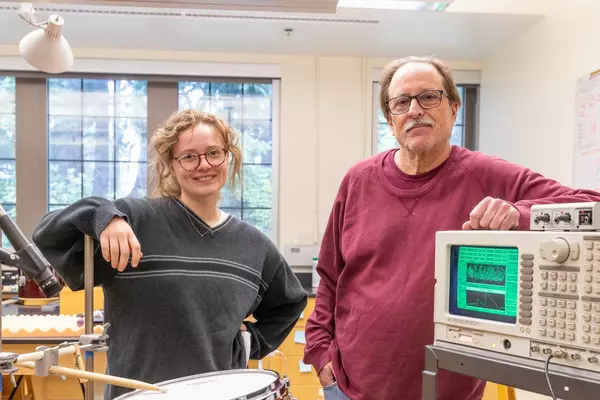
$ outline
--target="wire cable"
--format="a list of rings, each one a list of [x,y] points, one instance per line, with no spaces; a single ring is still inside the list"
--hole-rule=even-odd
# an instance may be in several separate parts
[[[549,376],[549,366],[550,360],[555,357],[551,354],[550,354],[547,359],[545,365],[545,375],[548,387],[550,391],[553,400],[557,400],[557,398],[554,392]]]

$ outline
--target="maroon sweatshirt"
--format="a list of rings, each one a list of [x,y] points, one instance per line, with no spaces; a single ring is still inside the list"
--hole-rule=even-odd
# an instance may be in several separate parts
[[[350,169],[341,183],[322,242],[317,267],[321,280],[316,299],[316,306],[306,325],[306,344],[304,362],[314,365],[316,372],[331,360],[340,389],[352,400],[372,400],[392,399],[417,400],[421,398],[421,375],[424,369],[425,346],[433,343],[434,335],[433,313],[434,303],[434,255],[436,231],[460,230],[473,208],[487,196],[503,199],[514,204],[521,214],[519,230],[528,230],[531,204],[600,201],[600,194],[591,191],[573,190],[530,170],[491,156],[454,146],[449,159],[433,171],[417,176],[404,175],[393,162],[394,149],[364,160]],[[439,400],[473,400],[482,398],[485,382],[440,370],[438,382]]]

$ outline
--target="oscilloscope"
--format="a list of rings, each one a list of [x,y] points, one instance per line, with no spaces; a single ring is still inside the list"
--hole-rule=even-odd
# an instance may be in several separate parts
[[[449,342],[527,358],[546,360],[549,354],[555,358],[553,362],[593,371],[600,371],[600,233],[593,230],[600,221],[600,203],[571,204],[532,206],[530,231],[452,231],[438,232],[436,237],[435,274],[436,279],[434,315],[436,341]]]

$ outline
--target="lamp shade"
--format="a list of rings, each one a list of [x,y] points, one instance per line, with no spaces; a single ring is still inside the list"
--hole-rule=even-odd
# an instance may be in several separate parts
[[[62,27],[65,21],[59,16],[53,15],[50,18],[45,29],[40,28],[33,31],[26,35],[21,41],[19,46],[21,55],[31,66],[41,71],[55,74],[62,73],[68,70],[72,67],[74,59],[72,51],[67,41],[62,35]]]

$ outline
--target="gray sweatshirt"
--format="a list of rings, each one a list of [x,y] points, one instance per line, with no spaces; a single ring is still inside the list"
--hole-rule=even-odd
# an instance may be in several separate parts
[[[108,330],[108,374],[152,383],[197,374],[245,367],[247,358],[240,327],[246,317],[252,315],[258,322],[245,324],[252,337],[250,359],[260,359],[279,347],[290,332],[307,304],[307,294],[274,244],[258,229],[232,216],[212,229],[179,200],[170,198],[123,198],[113,202],[99,197],[87,197],[65,208],[46,214],[33,234],[33,241],[72,290],[81,290],[84,286],[84,233],[95,239],[95,285],[102,285],[105,298],[105,321],[111,324]],[[114,216],[122,216],[129,223],[140,243],[143,256],[137,268],[130,265],[120,273],[103,259],[97,239]],[[112,399],[131,390],[126,388],[107,386],[106,399]]]

